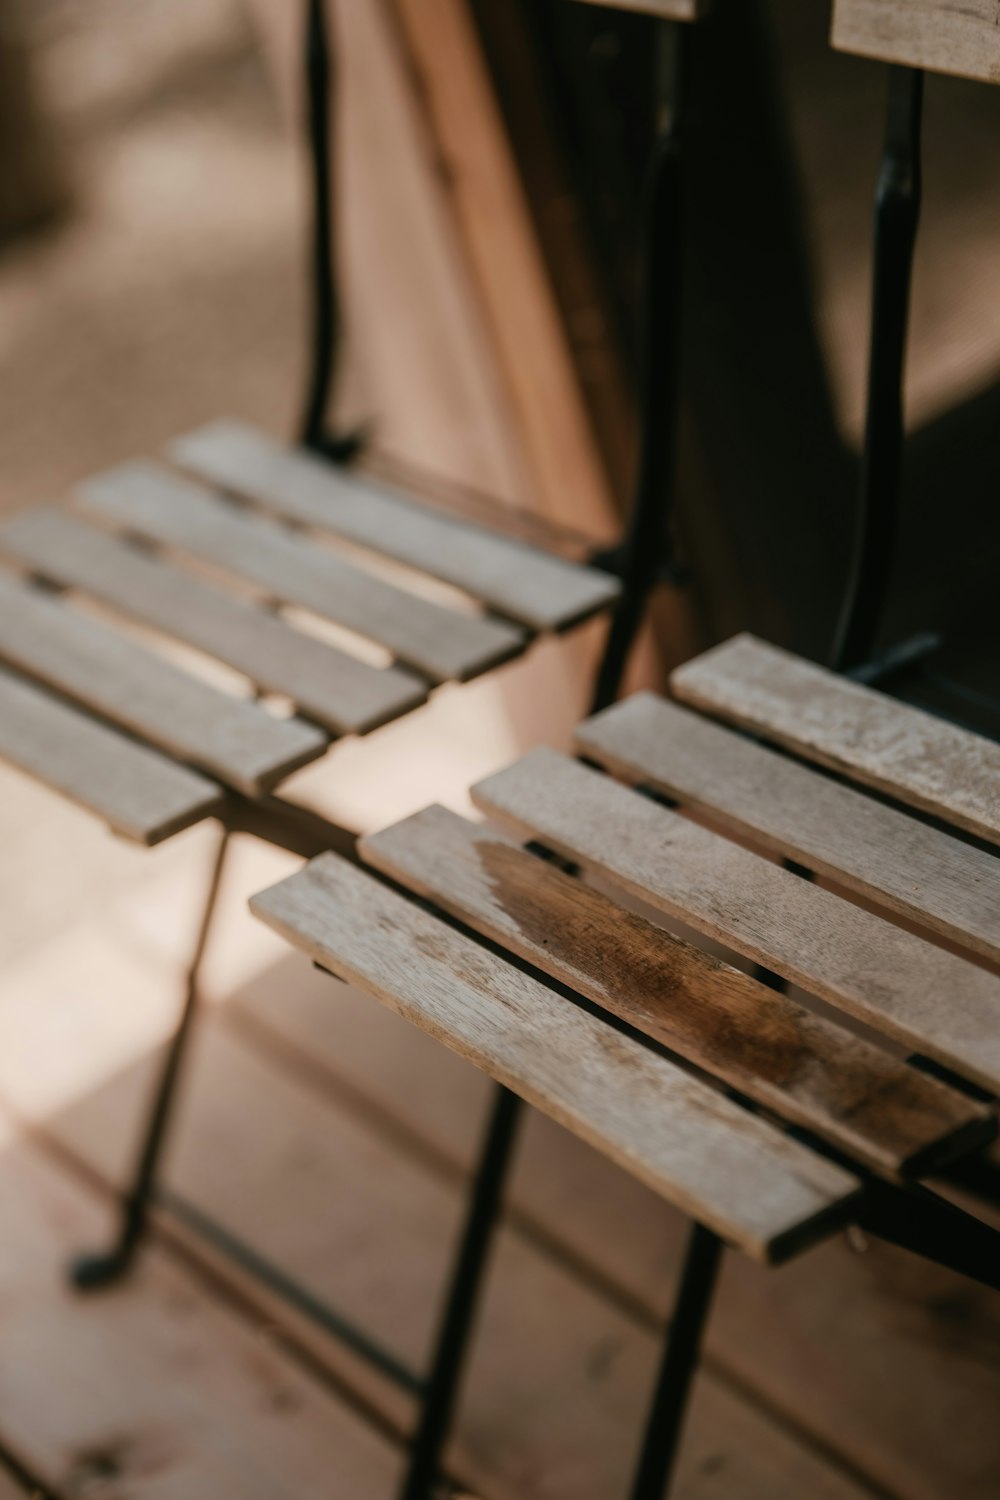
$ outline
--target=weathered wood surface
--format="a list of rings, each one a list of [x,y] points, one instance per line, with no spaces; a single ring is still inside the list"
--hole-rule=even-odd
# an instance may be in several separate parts
[[[851,1176],[738,1107],[673,1064],[623,1036],[336,856],[326,855],[252,901],[252,910],[315,960],[363,988],[593,1144],[667,1198],[760,1261],[782,1260],[843,1221],[858,1184]]]
[[[211,814],[222,801],[222,790],[195,772],[178,765],[69,706],[25,680],[0,669],[0,756],[107,822],[117,834],[150,846]]]
[[[163,633],[203,651],[244,673],[258,688],[286,695],[309,717],[335,733],[365,732],[422,703],[427,691],[422,681],[393,667],[382,671],[294,628],[268,612],[92,526],[61,509],[45,508],[23,512],[0,528],[0,548],[51,582],[83,591]]]
[[[619,584],[612,576],[554,557],[420,507],[404,495],[394,493],[299,450],[285,448],[256,429],[234,422],[218,422],[175,441],[170,455],[184,467],[285,518],[335,534],[462,589],[516,622],[538,631],[565,627],[609,604],[618,596]]]
[[[994,84],[1000,82],[1000,37],[995,0],[873,0],[835,0],[833,11],[832,45],[840,50],[888,62],[952,74]]]
[[[816,873],[830,877],[888,909],[987,958],[1000,959],[1000,860],[767,748],[650,693],[639,693],[582,724],[574,739],[579,752],[633,783],[645,785],[711,817],[713,823],[775,854],[791,858]]]
[[[839,676],[748,635],[740,635],[673,671],[670,684],[678,697],[700,709],[739,724],[805,756],[990,841],[1000,843],[1000,745]]]
[[[329,741],[322,732],[300,721],[275,719],[254,704],[222,693],[116,630],[46,595],[38,588],[8,575],[0,575],[0,658],[168,752],[251,795],[321,754]]]
[[[363,859],[715,1076],[793,1122],[807,1126],[879,1171],[922,1173],[990,1139],[997,1129],[991,1113],[792,1001],[633,914],[497,833],[440,807],[432,807],[359,843]]]
[[[134,463],[98,476],[81,487],[81,502],[91,512],[154,541],[216,565],[251,582],[282,602],[299,605],[373,640],[434,681],[468,678],[515,655],[525,643],[522,632],[504,622],[458,613],[389,584],[317,544],[295,536],[273,522],[259,518],[154,465]]]
[[[1000,1092],[1000,979],[767,860],[555,752],[535,751],[473,789],[473,800],[489,814],[601,874],[659,910],[788,979],[911,1048],[954,1067],[962,1075]]]

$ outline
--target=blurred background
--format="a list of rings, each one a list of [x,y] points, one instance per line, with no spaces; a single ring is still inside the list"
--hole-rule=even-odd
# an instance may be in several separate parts
[[[339,59],[335,114],[338,262],[346,335],[332,422],[364,425],[374,468],[411,483],[468,488],[601,540],[612,536],[629,494],[635,431],[637,234],[653,79],[647,20],[562,0],[342,0],[330,5]],[[86,817],[0,766],[0,1123],[21,1145],[0,1155],[0,1200],[18,1203],[0,1247],[0,1454],[36,1495],[145,1496],[386,1494],[409,1408],[300,1317],[215,1259],[176,1216],[163,1226],[168,1248],[133,1287],[100,1306],[63,1294],[58,1272],[68,1246],[101,1235],[161,1042],[171,1027],[213,833],[198,827],[151,855],[118,845]],[[59,499],[79,480],[224,413],[295,435],[308,353],[307,194],[301,143],[301,10],[287,0],[0,0],[0,509]],[[698,40],[692,122],[679,539],[692,582],[663,600],[634,675],[648,681],[707,642],[746,627],[820,657],[827,651],[847,563],[867,354],[871,201],[881,145],[884,69],[830,52],[828,0],[718,0]],[[309,1289],[354,1315],[414,1364],[422,1357],[482,1101],[481,1080],[376,1008],[331,989],[245,915],[245,898],[292,867],[288,856],[241,840],[207,965],[213,1021],[194,1068],[170,1178]],[[992,1296],[881,1246],[861,1255],[836,1242],[778,1279],[731,1264],[685,1460],[682,1496],[724,1500],[994,1500],[1000,1489],[1000,1313]],[[621,1489],[682,1231],[665,1206],[546,1122],[534,1120],[461,1426],[459,1467],[485,1495],[601,1500]],[[938,77],[928,80],[925,211],[915,274],[905,515],[884,639],[934,628],[973,685],[996,678],[1000,548],[1000,90]],[[546,642],[518,667],[459,690],[292,779],[291,791],[353,827],[379,826],[435,799],[464,807],[462,787],[541,739],[561,744],[582,712],[600,625],[570,643]],[[529,1319],[534,1358],[510,1336]]]

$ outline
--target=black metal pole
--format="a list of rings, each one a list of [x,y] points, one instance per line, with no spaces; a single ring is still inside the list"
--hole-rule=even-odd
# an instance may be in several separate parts
[[[656,1383],[638,1466],[630,1494],[632,1500],[664,1500],[673,1471],[693,1380],[696,1372],[701,1342],[720,1266],[723,1243],[712,1231],[695,1222],[691,1230],[673,1315],[666,1336],[665,1351]]]
[[[400,1494],[401,1500],[429,1500],[440,1466],[441,1453],[448,1434],[495,1222],[498,1216],[520,1116],[520,1100],[504,1087],[497,1087],[458,1256],[451,1281],[417,1431],[412,1446],[409,1466]]]
[[[307,0],[304,58],[306,85],[306,118],[312,213],[311,260],[311,364],[300,434],[302,445],[333,458],[348,458],[358,445],[357,434],[340,438],[328,436],[325,425],[336,369],[341,327],[335,272],[331,105],[334,89],[332,52],[324,0]]]
[[[876,195],[874,255],[866,422],[858,507],[848,587],[831,657],[833,669],[847,672],[867,660],[872,652],[886,596],[900,508],[904,427],[903,392],[912,267],[921,201],[921,135],[923,75],[918,69],[890,68],[884,151]]]
[[[121,1226],[117,1242],[109,1252],[83,1255],[75,1260],[71,1269],[72,1280],[80,1290],[96,1290],[114,1283],[130,1270],[147,1232],[149,1209],[181,1068],[199,999],[199,974],[217,902],[230,834],[226,829],[222,834],[213,866],[201,923],[187,977],[182,1013],[163,1065],[158,1088],[152,1106],[132,1184],[124,1196]]]
[[[639,446],[631,512],[620,554],[622,592],[595,685],[591,712],[599,711],[614,702],[652,588],[669,566],[680,399],[683,238],[682,227],[683,193],[682,129],[693,27],[664,22],[658,27],[657,138],[646,175],[641,276]]]

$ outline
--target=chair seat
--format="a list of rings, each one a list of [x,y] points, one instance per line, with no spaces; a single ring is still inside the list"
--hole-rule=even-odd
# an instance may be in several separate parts
[[[371,731],[418,706],[442,682],[467,680],[521,654],[538,632],[568,628],[614,602],[620,587],[612,576],[455,518],[233,423],[221,423],[180,440],[172,451],[200,480],[153,463],[131,463],[86,482],[74,506],[25,511],[0,527],[0,554],[13,567],[0,569],[0,688],[5,710],[0,753],[109,821],[117,831],[149,844],[217,809],[227,787],[254,798],[326,750],[334,736]]]
[[[858,1184],[873,1174],[892,1180],[926,1176],[991,1143],[997,1118],[981,1092],[1000,1093],[1000,979],[994,966],[1000,956],[1000,859],[824,773],[651,694],[641,694],[583,724],[576,744],[591,764],[539,749],[473,788],[474,802],[505,832],[434,806],[359,843],[359,854],[376,876],[328,854],[253,901],[255,911],[321,965],[382,1000],[607,1153],[674,1203],[760,1260],[781,1260],[845,1220]],[[742,959],[801,986],[801,998],[783,993],[738,967]],[[837,881],[824,887],[774,860],[790,856]],[[682,670],[687,684],[718,660],[718,651]],[[919,1058],[931,1058],[948,1070],[943,1079],[928,1075]],[[902,758],[897,793],[905,793],[911,772]],[[800,699],[801,718],[812,723],[809,695]]]

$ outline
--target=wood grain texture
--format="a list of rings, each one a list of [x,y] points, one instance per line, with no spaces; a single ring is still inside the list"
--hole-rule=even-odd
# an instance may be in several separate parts
[[[775,854],[791,858],[816,873],[829,876],[884,907],[989,959],[1000,960],[1000,860],[767,748],[650,693],[640,693],[582,724],[574,740],[579,751],[630,782],[646,785],[708,815],[714,823]]]
[[[670,683],[677,697],[717,716],[739,724],[801,754],[990,841],[1000,843],[1000,745],[850,681],[748,635],[738,636],[675,670]]]
[[[995,0],[834,0],[831,44],[837,49],[888,62],[952,74],[994,84],[1000,82],[1000,37]]]
[[[170,455],[184,467],[285,518],[335,534],[461,588],[500,613],[535,631],[563,628],[612,603],[619,593],[618,581],[605,573],[551,556],[473,526],[421,508],[419,504],[298,450],[283,447],[256,429],[234,422],[218,422],[175,441]]]
[[[105,821],[118,834],[148,847],[213,813],[222,802],[221,790],[200,775],[127,738],[7,671],[0,670],[0,756]]]
[[[850,903],[556,752],[538,749],[473,789],[473,800],[488,813],[606,877],[659,910],[784,977],[916,1051],[931,1056],[986,1087],[1000,1092],[1000,979]]]
[[[851,1176],[743,1110],[676,1066],[624,1037],[338,857],[327,854],[251,902],[254,912],[316,961],[364,989],[594,1145],[675,1204],[760,1260],[781,1260],[843,1220],[858,1185]]]
[[[297,604],[373,640],[435,682],[466,679],[513,657],[524,645],[524,633],[504,622],[458,613],[389,584],[322,547],[250,513],[154,465],[135,462],[87,481],[79,497],[87,510],[155,542],[209,562],[251,582],[282,602]]]
[[[252,795],[323,753],[329,740],[321,731],[294,719],[275,719],[256,705],[222,693],[119,632],[49,596],[36,587],[5,574],[0,576],[0,658],[154,745]]]
[[[876,1170],[890,1175],[919,1174],[991,1139],[996,1128],[992,1113],[825,1020],[717,959],[659,929],[493,831],[436,805],[359,843],[360,853],[369,863],[710,1073],[792,1122],[807,1126]]]
[[[47,580],[83,591],[167,635],[203,651],[244,673],[258,688],[288,696],[309,717],[337,734],[368,731],[423,702],[427,691],[420,679],[394,668],[380,670],[298,630],[251,603],[227,593],[162,560],[146,556],[135,547],[54,507],[23,512],[0,528],[0,548]]]

